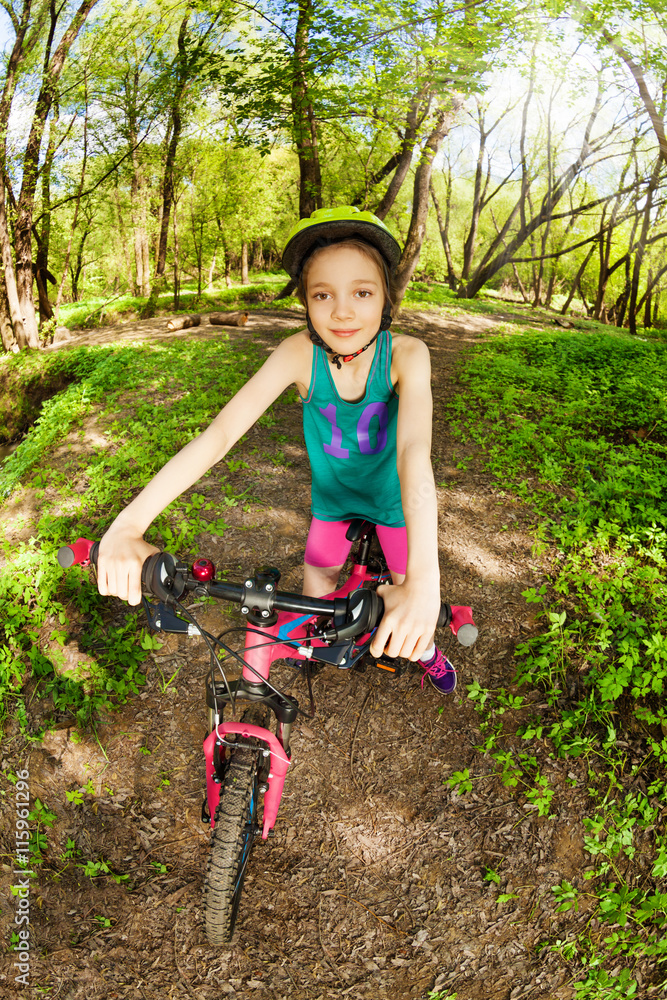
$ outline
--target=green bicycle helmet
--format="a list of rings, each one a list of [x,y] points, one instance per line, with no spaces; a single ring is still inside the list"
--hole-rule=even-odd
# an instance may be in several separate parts
[[[282,265],[292,278],[298,278],[307,259],[315,249],[333,244],[349,238],[359,238],[375,247],[386,261],[389,271],[393,270],[399,262],[401,254],[400,246],[383,221],[369,211],[363,211],[354,206],[338,206],[316,210],[307,218],[301,219],[291,228],[282,258]]]

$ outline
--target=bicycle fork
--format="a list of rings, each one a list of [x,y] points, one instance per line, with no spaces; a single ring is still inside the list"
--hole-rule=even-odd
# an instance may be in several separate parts
[[[207,704],[209,712],[209,732],[203,744],[206,767],[206,783],[208,818],[203,810],[202,817],[214,827],[223,778],[216,767],[215,750],[227,746],[238,747],[243,739],[257,741],[263,746],[257,751],[268,759],[268,773],[265,784],[259,786],[264,792],[262,839],[267,839],[276,821],[287,771],[290,764],[290,734],[299,708],[296,702],[272,691],[265,682],[268,678],[272,660],[293,651],[293,646],[278,647],[270,640],[279,635],[273,621],[266,629],[268,642],[258,644],[256,633],[248,631],[246,635],[245,662],[242,678],[228,682],[216,680],[213,688],[210,675],[207,680]],[[223,720],[224,706],[237,698],[250,704],[256,703],[268,705],[277,721],[276,734],[267,729],[249,722]]]
[[[275,735],[262,727],[242,722],[222,722],[206,738],[203,745],[206,762],[207,799],[211,828],[215,825],[214,819],[220,798],[221,788],[221,781],[216,772],[214,761],[214,752],[216,744],[225,743],[228,737],[234,736],[246,739],[254,738],[267,745],[261,754],[270,757],[269,770],[264,797],[264,806],[262,839],[267,839],[277,817],[286,774],[290,763],[289,757]]]

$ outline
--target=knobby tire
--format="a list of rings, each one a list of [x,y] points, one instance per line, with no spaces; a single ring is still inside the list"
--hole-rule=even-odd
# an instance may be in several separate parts
[[[204,891],[206,934],[211,945],[220,945],[230,941],[233,934],[246,871],[255,834],[259,793],[258,763],[257,752],[247,746],[233,751],[221,790],[220,800],[215,814]],[[264,720],[253,717],[246,720],[264,724]]]

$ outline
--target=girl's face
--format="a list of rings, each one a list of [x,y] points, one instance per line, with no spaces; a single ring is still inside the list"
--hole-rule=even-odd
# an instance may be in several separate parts
[[[315,330],[333,351],[342,355],[352,354],[364,347],[378,333],[385,299],[383,277],[377,265],[356,248],[336,245],[319,251],[314,257],[308,270],[306,296],[308,311]]]

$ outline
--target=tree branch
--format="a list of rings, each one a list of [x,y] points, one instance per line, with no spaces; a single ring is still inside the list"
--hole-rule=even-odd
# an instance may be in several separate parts
[[[650,118],[655,133],[658,140],[661,158],[667,162],[667,138],[663,121],[649,92],[644,76],[642,68],[635,62],[630,54],[621,44],[600,22],[594,22],[606,41],[627,66],[635,80],[644,106]]]

